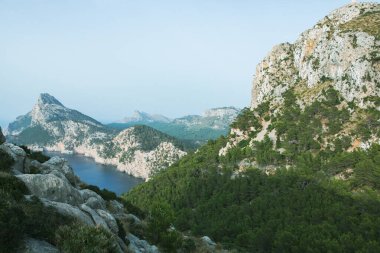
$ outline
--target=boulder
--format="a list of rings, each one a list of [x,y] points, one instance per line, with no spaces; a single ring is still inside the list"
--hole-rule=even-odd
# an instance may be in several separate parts
[[[27,238],[24,240],[25,244],[24,248],[20,251],[18,252],[21,253],[59,253],[59,250],[55,247],[49,243],[45,241],[38,240],[31,238]]]
[[[83,199],[87,206],[91,207],[93,209],[104,209],[106,208],[106,204],[103,198],[95,192],[88,189],[84,189],[79,191]]]
[[[74,173],[73,169],[70,167],[66,159],[55,156],[55,157],[50,158],[49,160],[42,164],[42,168],[43,172],[47,174],[53,172],[53,171],[57,171],[63,174],[68,180],[72,185],[76,185],[76,184],[78,180]]]
[[[159,253],[159,251],[157,247],[153,245],[150,245],[147,241],[143,240],[141,240],[137,237],[130,233],[127,235],[127,239],[129,242],[128,248],[131,252],[138,253]]]
[[[111,230],[113,233],[118,234],[119,229],[115,218],[109,213],[108,212],[101,209],[97,209],[96,211],[100,216],[101,217],[105,220],[108,226]]]
[[[58,212],[65,216],[68,216],[76,219],[81,222],[90,226],[94,226],[94,223],[92,219],[84,212],[77,207],[73,206],[69,204],[52,201],[45,199],[41,198],[41,200],[45,206],[51,207],[55,208]]]
[[[129,224],[140,225],[142,224],[141,220],[136,216],[132,214],[127,214],[125,215],[127,222],[128,220]]]
[[[24,150],[18,146],[14,145],[10,143],[6,143],[2,145],[1,144],[0,149],[1,149],[11,156],[14,160],[15,162],[13,166],[12,165],[12,169],[22,172],[24,172],[24,163],[26,156],[26,154]]]
[[[110,230],[107,224],[104,220],[104,219],[99,216],[97,212],[96,212],[91,208],[85,204],[82,204],[80,207],[82,210],[90,215],[95,223],[95,225],[100,226],[104,228],[108,231],[110,231]]]
[[[3,135],[1,127],[0,128],[0,145],[3,144],[6,140],[5,136]]]
[[[81,195],[78,190],[71,185],[65,178],[63,175],[59,177],[53,174],[23,174],[21,175],[16,175],[16,177],[23,181],[26,185],[32,194],[38,197],[43,198],[53,201],[61,202],[76,205],[84,202],[83,201]]]
[[[119,202],[115,200],[111,200],[110,202],[109,200],[108,207],[109,211],[113,214],[125,214],[124,205]]]
[[[34,174],[42,172],[41,165],[42,167],[41,163],[36,160],[32,160],[28,158],[25,160],[24,167],[24,173],[29,174]]]
[[[207,236],[203,236],[201,239],[204,244],[211,250],[214,250],[216,246],[216,243],[213,241]]]

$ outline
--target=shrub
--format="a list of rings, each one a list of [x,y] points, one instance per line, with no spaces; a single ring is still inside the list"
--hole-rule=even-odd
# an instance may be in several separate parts
[[[143,210],[136,206],[131,203],[131,202],[124,199],[121,199],[122,203],[127,211],[127,212],[132,213],[137,216],[143,219],[146,217],[146,213]]]
[[[21,208],[17,206],[14,206],[10,204],[8,199],[0,193],[0,253],[16,252],[16,250],[22,242],[24,225],[23,220],[24,222],[25,215]]]
[[[40,151],[36,152],[32,151],[26,146],[22,145],[23,146],[20,146],[26,153],[29,158],[33,160],[37,160],[38,162],[43,163],[49,160],[50,158],[51,157],[47,156],[41,152]]]
[[[64,253],[69,253],[73,252],[80,253],[108,253],[117,252],[117,242],[114,235],[107,231],[101,227],[92,227],[80,224],[81,223],[76,223],[69,226],[65,225],[60,227],[56,233],[56,239],[58,248]]]
[[[14,159],[7,153],[3,150],[0,150],[0,171],[10,171],[11,167],[14,163]]]
[[[29,193],[28,189],[27,188],[23,182],[17,178],[9,174],[4,172],[0,172],[0,193],[4,195],[6,195],[16,200],[21,200],[24,196],[24,195]]]
[[[73,222],[72,218],[63,215],[57,212],[54,208],[50,207],[45,207],[37,197],[32,197],[31,201],[26,201],[22,203],[22,208],[26,216],[24,221],[25,227],[24,233],[25,233],[34,238],[42,239],[47,241],[50,243],[55,244],[55,233],[58,227],[69,224]]]

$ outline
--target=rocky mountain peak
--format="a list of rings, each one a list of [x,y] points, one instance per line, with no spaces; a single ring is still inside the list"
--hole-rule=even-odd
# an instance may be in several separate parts
[[[167,123],[171,121],[170,119],[162,115],[158,114],[152,114],[152,115],[145,112],[140,111],[136,110],[131,117],[125,117],[122,121],[123,123],[142,122],[162,122]]]
[[[53,96],[47,93],[41,93],[39,97],[38,96],[37,104],[42,105],[46,105],[51,104],[58,105],[63,107],[63,104],[60,102]]]
[[[282,94],[291,88],[296,87],[310,91],[309,100],[313,96],[317,96],[322,86],[330,85],[336,90],[349,102],[353,102],[361,108],[365,108],[371,104],[367,98],[371,96],[379,96],[380,65],[379,61],[380,57],[380,4],[372,3],[357,3],[344,6],[325,17],[312,28],[301,34],[294,44],[286,43],[275,46],[272,50],[257,67],[252,92],[252,102],[251,107],[255,108],[264,102],[269,101],[273,104],[277,104],[283,101]]]

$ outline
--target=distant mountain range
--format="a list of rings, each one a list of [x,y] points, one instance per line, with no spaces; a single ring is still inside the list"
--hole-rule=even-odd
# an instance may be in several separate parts
[[[126,172],[135,176],[147,179],[155,172],[166,167],[176,161],[186,153],[181,142],[170,136],[147,126],[141,126],[131,127],[122,131],[110,128],[91,118],[75,110],[66,107],[51,95],[45,93],[40,95],[37,102],[31,111],[25,115],[19,117],[13,122],[9,124],[7,137],[10,142],[25,145],[32,147],[43,147],[47,150],[53,151],[70,152],[80,153],[93,158],[99,163],[116,165],[119,170]]]
[[[119,169],[135,176],[147,179],[157,171],[170,165],[186,154],[187,148],[193,148],[209,139],[213,139],[228,132],[229,125],[237,115],[239,110],[232,107],[220,108],[208,110],[202,116],[194,115],[184,117],[173,120],[161,115],[151,115],[147,113],[136,111],[133,116],[122,120],[123,123],[114,123],[107,126],[86,115],[66,107],[59,101],[48,93],[43,93],[39,97],[33,109],[25,115],[20,116],[13,122],[9,124],[7,131],[7,140],[22,145],[26,145],[32,148],[39,149],[43,148],[50,151],[73,152],[92,157],[99,163],[116,165]]]
[[[204,112],[203,115],[190,115],[175,119],[171,119],[162,115],[152,115],[145,112],[135,111],[133,115],[125,118],[119,122],[109,124],[110,127],[116,129],[125,129],[132,126],[141,125],[149,126],[170,135],[183,140],[194,141],[198,143],[202,143],[208,140],[217,138],[228,133],[229,129],[229,126],[237,116],[241,110],[234,107],[224,107],[211,109]]]

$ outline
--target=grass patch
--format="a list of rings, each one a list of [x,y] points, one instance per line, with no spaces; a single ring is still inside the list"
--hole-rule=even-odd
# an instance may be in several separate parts
[[[372,11],[374,12],[369,12],[362,15],[346,23],[341,25],[340,28],[343,32],[354,31],[360,31],[365,32],[373,36],[378,40],[380,39],[380,11]]]

